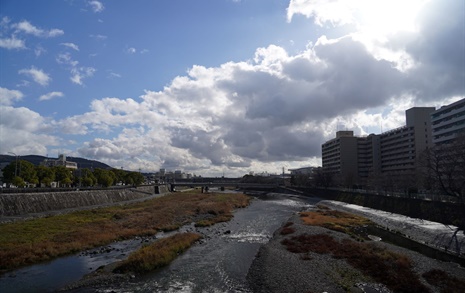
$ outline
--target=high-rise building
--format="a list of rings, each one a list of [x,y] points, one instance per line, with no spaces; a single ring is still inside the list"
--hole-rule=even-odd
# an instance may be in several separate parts
[[[436,109],[433,107],[414,107],[406,111],[406,125],[380,134],[380,149],[381,173],[406,172],[414,172],[419,158],[422,152],[428,147],[432,147],[431,132],[431,124],[430,115]]]
[[[455,139],[460,135],[465,135],[465,98],[454,103],[444,106],[437,110],[431,113],[432,133],[432,140],[433,144],[437,145],[451,142]]]
[[[342,177],[352,177],[357,176],[358,161],[357,150],[357,137],[353,136],[353,131],[338,131],[336,134],[336,138],[329,140],[322,145],[322,153],[323,167],[326,173],[327,172],[340,175]]]
[[[340,176],[343,181],[350,182],[360,183],[372,173],[383,173],[396,174],[402,176],[408,176],[413,174],[418,163],[419,158],[424,149],[432,145],[431,128],[431,122],[430,115],[436,109],[431,107],[414,107],[406,111],[406,125],[401,127],[378,135],[374,134],[364,137],[357,137],[353,135],[353,131],[338,131],[335,138],[325,142],[322,146],[322,165],[325,171]]]

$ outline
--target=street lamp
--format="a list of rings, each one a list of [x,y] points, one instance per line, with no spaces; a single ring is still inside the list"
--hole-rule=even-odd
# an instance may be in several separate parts
[[[11,152],[7,152],[10,154],[13,154],[14,155],[16,159],[15,160],[15,178],[17,175],[17,169],[18,161],[18,157],[15,153]]]

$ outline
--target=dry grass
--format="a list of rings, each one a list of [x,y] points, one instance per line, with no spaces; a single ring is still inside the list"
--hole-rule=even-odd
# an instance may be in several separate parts
[[[128,239],[136,236],[153,235],[160,231],[166,231],[175,230],[181,226],[193,222],[199,223],[208,218],[209,224],[230,220],[234,209],[244,207],[249,204],[249,197],[242,194],[187,193],[172,194],[143,202],[128,205],[74,212],[69,214],[5,224],[0,224],[0,273],[20,267],[52,259],[61,256],[98,246],[105,245],[117,240]]]
[[[157,241],[149,245],[145,246],[129,255],[129,257],[115,268],[112,272],[121,273],[126,273],[131,272],[139,274],[152,271],[167,265],[179,255],[189,248],[193,243],[201,238],[201,235],[193,233],[179,233],[174,235]]]
[[[444,293],[465,292],[465,281],[449,276],[445,271],[435,269],[430,271],[423,274],[423,276],[428,283],[440,289],[440,293]]]
[[[291,222],[287,222],[283,227],[280,232],[281,235],[286,235],[291,234],[295,232],[295,228],[291,226],[294,224]]]
[[[318,226],[345,233],[349,235],[358,240],[364,240],[364,238],[359,231],[359,228],[370,225],[374,225],[374,223],[367,219],[363,217],[339,211],[338,211],[325,208],[314,211],[304,212],[300,214],[302,220],[305,224],[310,225]]]
[[[381,247],[370,243],[360,243],[349,240],[345,240],[341,243],[336,240],[332,237],[326,234],[310,235],[304,234],[283,239],[282,244],[286,246],[288,251],[295,253],[306,253],[313,252],[321,254],[331,254],[334,258],[346,260],[350,265],[359,270],[365,275],[370,277],[377,282],[383,283],[390,289],[395,292],[429,292],[428,288],[421,283],[418,276],[413,272],[411,262],[406,256],[392,252]],[[304,258],[311,259],[307,254]]]

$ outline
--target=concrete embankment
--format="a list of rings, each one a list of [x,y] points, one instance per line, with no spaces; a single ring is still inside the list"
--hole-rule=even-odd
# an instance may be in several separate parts
[[[166,193],[169,189],[165,186],[142,186],[142,187],[123,189],[94,190],[63,192],[29,193],[9,194],[0,194],[0,217],[21,216],[31,214],[68,209],[80,208],[85,207],[103,205],[141,199],[154,194]]]

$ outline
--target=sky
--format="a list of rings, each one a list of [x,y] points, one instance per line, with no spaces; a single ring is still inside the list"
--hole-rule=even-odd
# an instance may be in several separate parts
[[[441,107],[465,97],[465,0],[234,0],[100,0],[0,0],[0,154],[39,155],[57,158],[59,154],[101,161],[115,168],[155,172],[162,168],[204,176],[238,177],[252,172],[278,174],[287,169],[321,165],[321,144],[334,137],[337,130],[353,130],[356,135],[380,133],[405,125],[405,110],[412,107]]]

